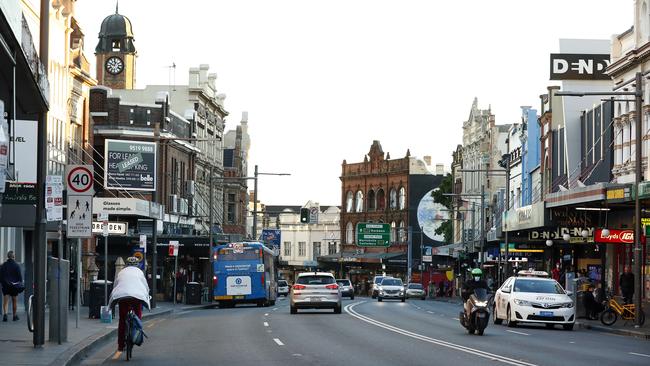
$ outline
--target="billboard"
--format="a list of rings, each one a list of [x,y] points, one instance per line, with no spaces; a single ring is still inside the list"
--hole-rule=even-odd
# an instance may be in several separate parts
[[[262,234],[262,241],[266,246],[270,248],[279,250],[281,241],[281,230],[277,229],[263,229]]]
[[[156,144],[152,142],[120,140],[113,140],[107,139],[105,142],[105,162],[104,166],[105,172],[104,181],[106,189],[113,189],[143,191],[156,191]]]
[[[421,174],[417,175],[411,174],[409,177],[408,200],[409,214],[409,222],[412,227],[413,233],[412,238],[413,252],[413,258],[419,260],[421,244],[425,247],[435,247],[444,244],[444,236],[435,234],[435,230],[447,219],[448,214],[445,210],[445,207],[433,201],[432,192],[437,189],[443,179],[442,175]]]
[[[610,54],[578,54],[560,53],[560,54],[550,54],[550,80],[611,80],[611,77],[605,74],[605,70],[610,64]]]

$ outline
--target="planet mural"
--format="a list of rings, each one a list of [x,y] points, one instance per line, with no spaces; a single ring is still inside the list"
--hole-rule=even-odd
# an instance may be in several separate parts
[[[448,213],[442,204],[434,202],[432,195],[434,191],[439,190],[436,188],[431,190],[420,199],[417,210],[417,217],[419,226],[422,227],[425,235],[432,240],[440,242],[444,242],[444,234],[437,235],[435,232],[438,227],[443,223],[443,221],[448,219]]]

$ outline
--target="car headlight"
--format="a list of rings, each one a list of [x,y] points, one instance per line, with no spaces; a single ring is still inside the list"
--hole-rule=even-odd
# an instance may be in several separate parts
[[[568,302],[566,303],[562,303],[561,306],[563,308],[572,308],[574,307],[574,303],[572,302]]]
[[[524,306],[531,306],[531,302],[529,301],[517,299],[514,299],[514,303],[517,305]]]
[[[400,295],[404,295],[404,291],[400,291]]]
[[[487,307],[488,303],[487,301],[478,301],[474,303],[476,304],[475,305],[479,307]]]

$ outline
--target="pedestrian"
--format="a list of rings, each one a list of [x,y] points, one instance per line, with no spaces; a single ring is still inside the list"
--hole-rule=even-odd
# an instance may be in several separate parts
[[[551,270],[551,275],[554,280],[559,282],[561,274],[560,273],[560,263],[556,263],[555,267]]]
[[[123,351],[125,344],[125,336],[126,318],[131,309],[138,318],[142,319],[142,308],[143,304],[150,309],[149,298],[149,287],[143,272],[138,266],[139,260],[134,257],[127,257],[127,266],[118,273],[114,283],[114,287],[110,295],[109,303],[112,308],[119,303],[118,345],[118,351]]]
[[[19,320],[17,313],[17,295],[23,292],[25,287],[24,286],[20,267],[15,261],[15,256],[13,251],[9,251],[7,254],[7,259],[0,268],[0,282],[2,285],[2,292],[4,297],[3,306],[3,322],[7,321],[9,299],[11,296],[13,315],[13,321]]]
[[[594,286],[590,284],[587,287],[587,291],[584,291],[583,296],[583,304],[586,310],[586,315],[587,319],[594,320],[598,319],[598,314],[604,310],[604,306],[596,300],[594,292]]]
[[[440,281],[439,283],[438,292],[438,297],[443,297],[445,294],[444,288],[445,286],[444,281]]]
[[[624,300],[624,304],[629,304],[633,302],[634,288],[634,283],[635,279],[633,274],[631,273],[629,265],[624,267],[624,273],[620,277],[619,283]]]

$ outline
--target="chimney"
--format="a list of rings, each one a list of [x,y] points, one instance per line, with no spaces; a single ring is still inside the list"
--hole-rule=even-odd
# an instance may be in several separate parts
[[[199,72],[199,81],[200,85],[202,85],[208,82],[207,72],[209,68],[209,65],[207,64],[201,64],[199,67],[200,71]]]
[[[424,156],[423,158],[426,165],[429,166],[431,165],[431,156]]]
[[[444,175],[444,164],[436,164],[436,168],[435,171],[436,175]]]
[[[208,75],[208,83],[210,87],[214,90],[216,90],[216,86],[217,74],[215,73],[211,73],[209,74]]]
[[[195,88],[199,87],[199,78],[200,80],[199,72],[199,68],[193,67],[189,69],[189,87],[191,88]]]

